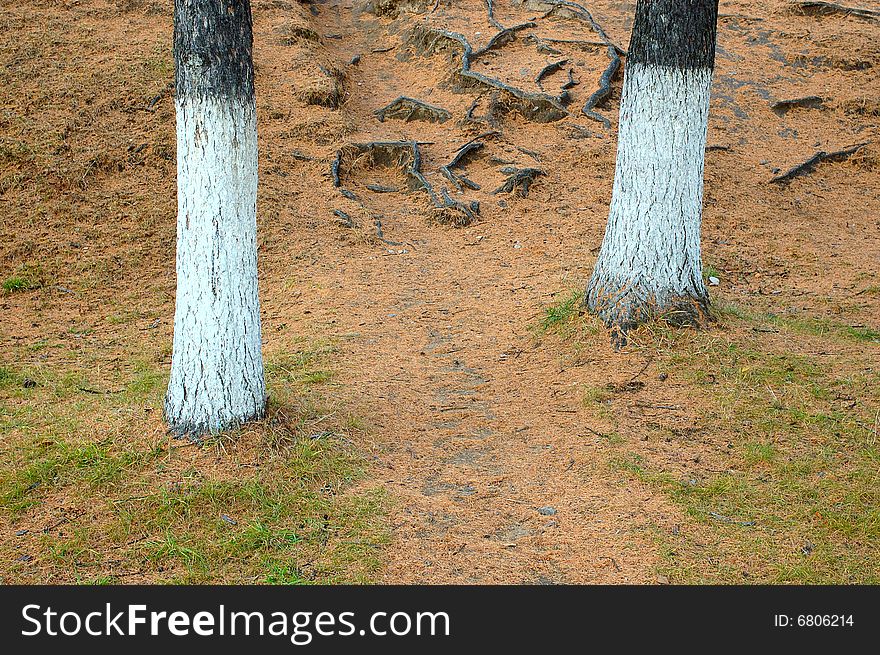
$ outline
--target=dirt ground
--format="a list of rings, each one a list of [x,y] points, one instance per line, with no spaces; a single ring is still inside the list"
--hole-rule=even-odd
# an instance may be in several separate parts
[[[776,356],[806,356],[830,377],[862,380],[857,402],[844,411],[869,426],[859,438],[870,441],[880,389],[878,331],[880,239],[880,79],[880,21],[857,16],[804,14],[782,0],[722,1],[705,173],[704,261],[721,283],[710,290],[717,306],[739,308],[703,333],[647,332],[621,353],[587,317],[566,317],[567,330],[542,331],[547,312],[587,283],[601,241],[613,182],[620,73],[599,112],[610,127],[579,112],[609,62],[608,47],[581,14],[542,2],[495,2],[494,17],[503,27],[535,23],[476,59],[473,70],[530,94],[560,95],[571,74],[569,116],[542,123],[503,89],[461,84],[461,46],[432,29],[460,33],[477,52],[497,33],[481,0],[297,2],[254,0],[256,86],[260,137],[259,251],[265,356],[274,358],[302,339],[334,339],[335,386],[329,393],[356,408],[369,426],[355,441],[370,466],[352,490],[386,489],[388,539],[375,580],[392,583],[637,583],[774,579],[771,548],[787,548],[795,559],[820,543],[791,520],[787,527],[771,524],[748,553],[731,544],[742,529],[725,512],[692,512],[645,470],[700,483],[729,468],[742,427],[716,413],[717,387],[677,368],[686,350],[688,371],[709,370],[735,343]],[[7,366],[128,376],[142,357],[168,373],[174,294],[174,122],[170,3],[147,0],[3,2],[0,143],[0,275],[35,281],[0,295],[0,357]],[[457,209],[438,210],[423,189],[410,189],[403,170],[344,153],[337,188],[331,168],[339,149],[349,144],[418,140],[425,180],[463,204],[480,202],[476,222]],[[875,534],[830,531],[828,571],[846,549],[861,555],[862,568],[818,578],[827,581],[876,580]],[[626,49],[635,3],[592,0],[585,5],[614,45]],[[448,121],[378,119],[375,113],[402,95],[448,110]],[[51,521],[40,505],[1,522],[6,561],[17,557],[16,529]],[[464,143],[481,135],[484,146],[454,169],[481,188],[458,191],[440,170]],[[497,192],[509,167],[541,169],[526,197]],[[821,151],[832,153],[863,144],[851,156],[831,158],[788,183],[770,180]],[[161,413],[157,407],[133,417],[147,441],[162,434]],[[877,524],[876,495],[858,498],[861,525]],[[820,95],[821,105],[773,109],[773,102]],[[5,570],[10,580],[42,579],[19,564]],[[23,430],[10,426],[1,432],[7,456]],[[544,66],[562,60],[560,69],[535,82]],[[675,551],[690,557],[687,571],[675,567]],[[18,395],[7,407],[28,405]]]

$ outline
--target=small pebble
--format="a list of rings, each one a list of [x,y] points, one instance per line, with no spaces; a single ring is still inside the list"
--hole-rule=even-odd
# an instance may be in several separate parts
[[[549,506],[539,507],[538,511],[541,515],[550,516],[555,515],[558,511],[554,508]]]
[[[712,276],[711,275],[708,279],[710,286],[718,286],[720,283],[720,279],[716,277]]]
[[[28,534],[29,530],[25,529],[21,529],[23,530],[19,530],[16,532],[16,536],[23,536],[27,534]]]
[[[658,376],[658,378],[660,381],[664,381],[668,379],[668,374],[664,372]]]

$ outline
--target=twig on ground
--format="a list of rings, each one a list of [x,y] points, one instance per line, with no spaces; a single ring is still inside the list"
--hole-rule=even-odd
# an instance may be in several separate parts
[[[797,177],[811,173],[815,169],[818,164],[827,161],[835,162],[844,161],[863,148],[868,145],[869,141],[864,143],[858,144],[834,152],[819,151],[803,162],[793,167],[787,171],[771,179],[769,183],[780,184],[786,183]]]
[[[880,19],[880,11],[866,8],[846,6],[830,2],[818,0],[794,0],[792,9],[797,12],[806,15],[819,15],[840,14],[870,20],[876,20]]]

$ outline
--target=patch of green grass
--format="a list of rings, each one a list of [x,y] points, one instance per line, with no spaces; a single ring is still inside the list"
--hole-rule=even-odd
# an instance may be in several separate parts
[[[583,290],[573,290],[567,294],[557,303],[545,309],[544,317],[542,319],[540,325],[542,331],[547,332],[559,327],[575,318],[583,313],[582,307],[583,295]]]
[[[352,414],[349,414],[345,420],[345,426],[347,430],[358,432],[366,432],[368,428],[367,422],[362,418]]]
[[[100,488],[117,482],[130,468],[140,465],[151,453],[140,453],[133,450],[115,451],[108,442],[98,443],[71,444],[59,437],[47,437],[31,445],[27,452],[19,456],[22,465],[0,471],[0,506],[16,515],[38,502],[37,496],[43,491],[42,487],[70,484],[84,484],[94,488]]]
[[[584,387],[582,394],[582,403],[587,407],[604,403],[613,396],[612,392],[605,386],[598,386],[592,385]]]
[[[382,519],[384,499],[371,493],[347,494],[345,490],[363,475],[360,459],[338,441],[328,439],[300,441],[282,457],[271,460],[262,471],[225,480],[202,480],[196,475],[189,483],[115,506],[122,536],[145,531],[159,536],[139,545],[135,550],[156,563],[172,560],[184,569],[187,582],[220,582],[243,581],[285,584],[338,581],[355,582],[368,581],[380,565],[378,555],[387,540]]]
[[[325,367],[329,358],[335,351],[334,345],[329,342],[316,342],[303,349],[292,352],[277,353],[267,358],[265,365],[267,381],[270,387],[293,386],[297,392],[305,387],[327,383],[333,379],[333,372]]]
[[[613,394],[608,386],[604,386],[588,385],[583,388],[581,399],[581,405],[596,416],[607,419],[612,417],[613,413],[611,401]]]
[[[189,569],[196,568],[203,570],[207,568],[207,561],[204,555],[196,548],[191,545],[193,540],[188,537],[178,537],[169,530],[159,537],[146,541],[142,549],[149,559],[156,563],[162,563],[174,560],[181,562]]]
[[[4,366],[0,366],[0,388],[11,387],[17,387],[22,384],[23,378],[18,372],[10,368]]]
[[[716,319],[722,319],[726,317],[731,317],[743,320],[753,320],[754,316],[750,311],[735,303],[728,301],[723,298],[715,298],[710,306],[710,310]]]
[[[83,579],[82,584],[92,586],[104,586],[113,584],[113,579],[109,576],[98,576],[100,577],[84,580]]]
[[[867,327],[861,327],[845,326],[844,331],[847,336],[853,340],[874,343],[880,343],[880,332]]]
[[[146,361],[134,361],[100,378],[86,366],[63,370],[42,366],[23,372],[7,365],[0,368],[0,509],[14,524],[27,511],[40,519],[45,502],[63,497],[69,520],[63,532],[41,535],[33,554],[60,579],[79,583],[131,581],[141,570],[157,581],[293,584],[372,581],[381,565],[381,555],[387,540],[385,517],[387,499],[382,492],[354,488],[365,476],[365,462],[354,448],[354,431],[365,432],[367,424],[338,402],[323,398],[316,387],[329,379],[333,344],[321,342],[270,360],[268,375],[273,396],[266,419],[196,445],[165,437],[159,418],[167,373]],[[17,580],[27,580],[29,567],[19,562],[3,570]],[[25,373],[39,382],[32,390],[21,387]],[[110,552],[115,565],[105,566]],[[78,519],[82,507],[89,518]]]
[[[289,528],[270,526],[258,520],[249,524],[242,532],[231,539],[228,545],[232,551],[247,552],[260,550],[265,551],[291,549],[299,540],[296,531]]]
[[[880,343],[880,332],[865,326],[853,326],[841,323],[822,317],[815,317],[803,315],[797,316],[782,316],[769,314],[761,317],[763,323],[799,334],[823,338],[828,337],[845,340],[868,343]]]
[[[267,562],[266,568],[269,570],[264,576],[262,581],[266,584],[275,585],[303,585],[311,583],[303,576],[301,571],[288,563],[278,562]]]
[[[649,453],[627,453],[613,458],[610,465],[664,494],[682,509],[694,526],[679,536],[663,534],[657,537],[665,559],[661,571],[675,582],[713,582],[820,583],[843,584],[880,582],[876,553],[880,551],[880,452],[877,444],[876,417],[880,409],[880,390],[876,376],[840,375],[840,365],[792,352],[767,352],[758,345],[759,336],[732,341],[712,332],[665,335],[654,345],[659,367],[703,390],[700,423],[710,443],[731,444],[724,450],[723,469],[690,465],[685,473],[662,459],[654,461]]]
[[[3,280],[2,285],[2,289],[8,294],[33,290],[41,288],[44,284],[44,277],[40,267],[32,265],[24,265],[17,270],[14,274]]]
[[[748,442],[743,445],[744,454],[744,458],[747,463],[751,465],[762,462],[769,463],[773,461],[776,456],[776,448],[772,443],[764,442]]]
[[[137,320],[142,317],[142,313],[140,311],[130,310],[124,310],[118,313],[109,315],[106,318],[107,322],[112,325],[118,325],[127,324]]]
[[[144,362],[137,362],[135,365],[135,371],[134,378],[125,386],[125,394],[131,398],[143,398],[163,391],[167,385],[167,374],[154,368],[150,365]]]
[[[821,338],[830,338],[869,343],[880,343],[880,331],[866,326],[853,326],[838,322],[825,317],[817,317],[804,314],[784,315],[754,311],[720,298],[713,301],[712,312],[716,319],[722,320],[731,318],[752,323],[758,328],[774,329]]]

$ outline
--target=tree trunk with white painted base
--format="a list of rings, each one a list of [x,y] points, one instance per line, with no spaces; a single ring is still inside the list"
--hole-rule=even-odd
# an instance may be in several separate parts
[[[177,229],[177,288],[171,375],[165,402],[165,416],[171,430],[178,435],[217,433],[263,415],[266,402],[257,278],[256,217],[257,171],[257,139],[252,56],[252,21],[249,0],[175,0],[174,47],[176,70],[177,158],[178,204]]]
[[[613,340],[619,345],[625,344],[628,329],[659,316],[676,324],[699,324],[708,317],[708,293],[703,281],[700,246],[704,162],[718,10],[718,0],[638,0],[621,99],[616,169],[607,228],[594,271],[585,295],[585,305],[611,328]]]

